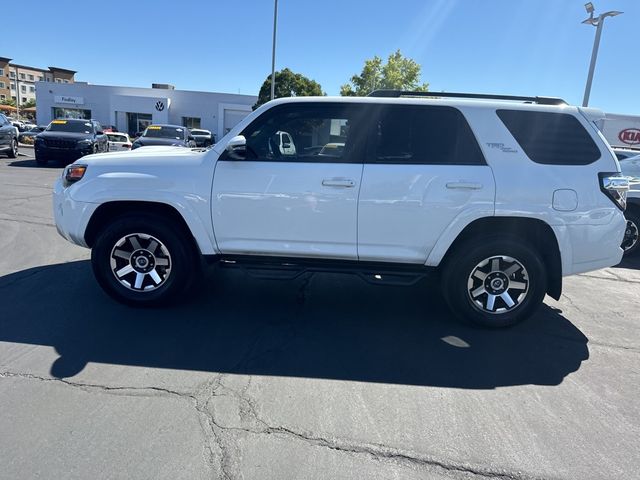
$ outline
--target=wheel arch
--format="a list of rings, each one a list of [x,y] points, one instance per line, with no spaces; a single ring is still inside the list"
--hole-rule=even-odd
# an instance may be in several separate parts
[[[101,231],[109,224],[110,220],[123,215],[136,213],[146,215],[153,215],[168,219],[173,222],[180,230],[191,242],[197,253],[202,254],[202,250],[196,239],[193,235],[185,219],[175,207],[166,203],[145,201],[112,201],[101,204],[92,215],[85,230],[84,236],[84,240],[88,247],[92,248]]]
[[[557,237],[550,225],[540,219],[520,217],[500,217],[483,217],[470,222],[460,233],[446,251],[441,263],[445,268],[447,263],[461,246],[472,238],[493,235],[500,233],[510,237],[515,237],[529,244],[536,249],[541,256],[546,268],[547,278],[547,293],[556,300],[560,298],[562,291],[562,261]]]

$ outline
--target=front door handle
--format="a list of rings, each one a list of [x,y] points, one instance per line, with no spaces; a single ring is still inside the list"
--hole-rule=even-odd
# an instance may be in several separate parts
[[[459,181],[461,182],[450,182],[446,183],[446,189],[458,189],[473,190],[477,190],[482,189],[483,185],[479,183],[469,182]]]
[[[347,188],[353,188],[356,182],[351,179],[343,178],[329,178],[322,180],[322,186],[338,187]]]

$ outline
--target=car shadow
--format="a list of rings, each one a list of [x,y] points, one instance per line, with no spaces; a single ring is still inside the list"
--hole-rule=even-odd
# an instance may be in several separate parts
[[[617,265],[616,264],[615,268],[620,268],[640,270],[640,254],[637,254],[630,257],[623,257],[622,261]]]
[[[16,160],[9,163],[8,162],[8,166],[15,167],[43,168],[62,168],[66,165],[62,162],[50,161],[44,166],[38,165],[34,159],[26,159],[24,160]]]
[[[410,287],[388,287],[368,284],[351,275],[317,274],[287,281],[256,279],[237,269],[215,269],[208,273],[203,290],[188,302],[167,308],[140,309],[123,306],[111,300],[96,286],[88,260],[39,267],[0,277],[0,341],[54,347],[60,356],[51,367],[51,375],[61,378],[77,375],[88,362],[227,373],[331,379],[413,385],[481,389],[528,384],[557,385],[589,357],[586,337],[556,309],[544,306],[533,318],[514,328],[501,330],[481,330],[463,325],[450,318],[434,283],[424,281]]]

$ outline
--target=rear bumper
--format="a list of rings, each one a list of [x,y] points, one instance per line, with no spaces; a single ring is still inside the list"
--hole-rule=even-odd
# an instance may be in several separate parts
[[[562,275],[566,276],[600,269],[617,265],[622,261],[623,251],[620,246],[624,236],[626,221],[621,211],[612,216],[612,221],[603,225],[578,225],[552,226],[558,240],[562,257]]]
[[[84,239],[85,231],[91,217],[100,204],[74,201],[69,194],[69,188],[63,188],[61,179],[58,179],[54,186],[53,197],[53,211],[56,227],[59,234],[64,238],[70,242],[83,247],[89,248]]]

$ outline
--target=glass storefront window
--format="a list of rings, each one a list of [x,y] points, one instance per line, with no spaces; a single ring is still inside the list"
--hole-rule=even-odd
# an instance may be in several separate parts
[[[150,114],[143,113],[127,112],[127,133],[132,136],[139,132],[143,132],[152,122],[152,115]]]
[[[183,122],[183,126],[187,128],[195,128],[197,129],[201,128],[201,119],[197,117],[182,117]]]
[[[82,119],[87,120],[91,119],[91,110],[57,107],[53,107],[52,110],[53,115],[52,116],[53,119],[65,118],[70,119]]]

